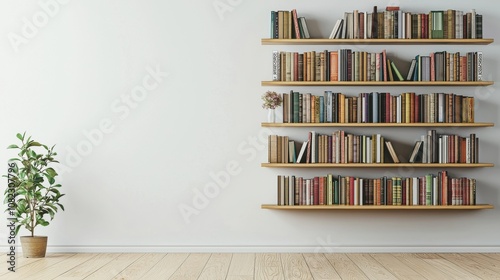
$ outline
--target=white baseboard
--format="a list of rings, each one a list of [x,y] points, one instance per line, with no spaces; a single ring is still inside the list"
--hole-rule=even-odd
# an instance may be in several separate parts
[[[157,246],[48,246],[47,252],[52,253],[153,253],[500,253],[500,246],[344,246],[321,247],[315,246],[169,246],[159,245]],[[7,252],[7,246],[0,246],[1,252]],[[17,251],[21,252],[20,246]]]

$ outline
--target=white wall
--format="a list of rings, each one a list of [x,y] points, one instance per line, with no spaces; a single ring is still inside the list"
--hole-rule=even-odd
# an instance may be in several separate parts
[[[301,212],[260,210],[261,203],[275,203],[275,182],[277,174],[316,176],[328,174],[380,176],[380,172],[421,175],[440,170],[327,170],[285,170],[260,168],[260,163],[267,160],[267,148],[258,136],[269,132],[259,126],[267,118],[259,96],[268,89],[288,92],[291,88],[266,88],[260,86],[261,80],[269,80],[271,75],[271,51],[275,49],[300,51],[333,49],[337,46],[260,46],[260,39],[269,36],[269,11],[298,9],[299,15],[308,17],[314,37],[327,37],[335,21],[346,11],[357,9],[371,11],[373,6],[386,7],[388,1],[300,1],[296,0],[138,1],[67,1],[52,8],[46,24],[36,30],[24,30],[29,37],[12,45],[8,36],[22,35],[27,22],[44,20],[41,5],[25,1],[3,1],[0,5],[0,109],[1,113],[0,148],[16,142],[15,133],[25,131],[46,144],[57,144],[61,163],[68,168],[61,170],[67,211],[58,214],[50,227],[38,229],[38,234],[48,235],[52,251],[310,251],[319,250],[364,251],[500,250],[499,230],[500,196],[497,176],[498,168],[450,170],[453,175],[478,178],[478,202],[494,204],[498,209],[485,211],[372,211],[335,211]],[[498,131],[500,100],[495,85],[487,88],[398,87],[384,88],[343,87],[333,89],[350,94],[374,90],[385,90],[395,94],[407,91],[422,93],[441,91],[473,95],[477,98],[477,121],[496,122],[495,128],[442,130],[467,135],[473,130],[481,137],[481,161],[499,163]],[[484,51],[487,77],[500,83],[498,71],[500,52],[496,43],[486,46],[352,46],[350,48],[378,51],[384,48],[405,67],[413,55],[443,50]],[[403,9],[416,12],[452,8],[468,11],[473,8],[484,15],[484,37],[498,39],[499,5],[492,1],[423,1],[399,1]],[[197,209],[193,202],[196,193],[214,183],[213,175],[227,174],[228,165],[232,172],[225,188],[208,200],[209,205]],[[412,143],[425,129],[386,129],[378,130],[392,139]],[[273,129],[273,133],[293,135],[297,140],[304,139],[308,129]],[[139,89],[145,79],[151,89],[130,104],[126,100]],[[5,174],[7,159],[15,155],[10,149],[0,153],[1,170]],[[97,133],[103,121],[108,129],[91,144],[85,134]],[[192,207],[197,211],[187,219],[181,215],[180,207]],[[319,94],[330,87],[293,88]],[[149,80],[151,68],[164,73],[157,80]],[[0,244],[6,244],[7,234],[5,227],[0,227]],[[374,129],[353,129],[347,131],[373,133]],[[322,129],[326,133],[335,129]]]

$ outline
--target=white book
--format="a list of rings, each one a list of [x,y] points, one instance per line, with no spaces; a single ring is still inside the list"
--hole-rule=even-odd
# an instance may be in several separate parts
[[[476,39],[476,13],[475,9],[472,9],[471,12],[471,39]]]
[[[279,205],[285,205],[285,176],[278,176],[278,177],[280,181],[280,190]]]
[[[418,183],[418,179],[417,177],[413,177],[412,180],[412,196],[413,202],[412,200],[412,205],[418,205],[419,192],[418,191],[419,188]]]
[[[311,137],[311,152],[310,157],[311,155],[311,163],[317,163],[316,152],[316,151],[318,148],[316,144],[318,142],[316,141],[317,135],[315,131],[311,131],[312,136]]]
[[[359,205],[358,201],[359,199],[359,178],[355,178],[354,181],[354,205]]]
[[[439,150],[442,151],[443,149],[443,140],[441,136],[438,140],[438,142]],[[439,153],[439,161],[437,162],[441,163],[445,163],[444,158],[442,157],[444,157],[443,153]]]
[[[336,34],[338,33],[338,28],[339,30],[340,26],[342,20],[340,19],[338,19],[335,24],[329,37],[329,39],[334,39]]]
[[[372,152],[371,154],[372,148],[372,141],[371,137],[367,137],[366,140],[366,163],[373,163],[372,158]]]
[[[382,148],[383,143],[381,143],[381,134],[376,134],[376,163],[381,163],[381,154]]]

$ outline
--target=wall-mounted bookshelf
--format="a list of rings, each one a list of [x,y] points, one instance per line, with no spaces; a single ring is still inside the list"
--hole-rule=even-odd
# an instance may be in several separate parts
[[[261,45],[390,45],[461,45],[485,45],[492,44],[495,40],[490,38],[486,39],[270,39],[266,38],[261,40]]]
[[[494,206],[489,204],[467,205],[425,205],[405,206],[383,205],[295,205],[291,206],[287,205],[263,204],[261,206],[262,209],[283,210],[471,210],[490,209],[494,209]]]

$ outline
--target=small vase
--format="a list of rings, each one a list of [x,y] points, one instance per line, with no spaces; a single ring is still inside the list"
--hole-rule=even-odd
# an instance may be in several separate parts
[[[275,109],[268,109],[268,122],[271,123],[275,123],[276,121]]]

